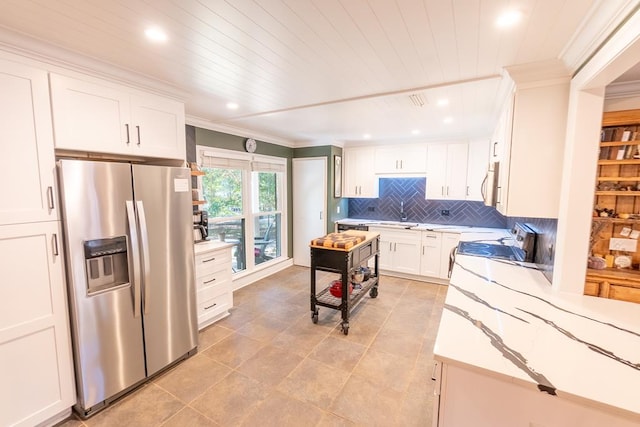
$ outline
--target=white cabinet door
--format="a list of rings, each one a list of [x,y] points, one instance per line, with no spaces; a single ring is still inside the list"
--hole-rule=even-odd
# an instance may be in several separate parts
[[[154,95],[112,85],[96,83],[59,75],[50,74],[55,142],[56,149],[106,153],[122,155],[180,159],[185,159],[185,122],[184,105],[180,102]]]
[[[0,399],[3,408],[0,412],[0,425],[37,425],[69,409],[75,402],[74,381],[62,256],[56,254],[62,251],[58,221],[51,221],[28,224],[0,226],[0,274],[2,281],[0,288],[0,379]]]
[[[148,94],[136,94],[131,97],[131,121],[133,129],[135,144],[133,144],[134,154],[143,156],[182,159],[186,159],[185,128],[185,119],[184,104],[165,98]]]
[[[422,247],[420,265],[420,274],[424,276],[435,277],[440,277],[441,259],[441,237],[442,233],[438,232],[422,231]]]
[[[459,143],[457,144],[448,144],[447,149],[447,163],[445,198],[453,200],[465,200],[467,191],[467,167],[468,143]]]
[[[69,77],[52,74],[50,75],[55,144],[56,148],[70,150],[96,152],[103,152],[128,155],[135,143],[133,126],[130,122],[130,101],[128,92]]]
[[[59,217],[55,206],[57,202],[54,192],[55,182],[55,166],[47,74],[43,71],[9,61],[0,60],[0,157],[3,163],[0,169],[0,180],[2,184],[2,197],[0,197],[0,224],[10,224],[54,220]]]
[[[343,197],[360,198],[378,198],[378,179],[374,172],[375,153],[373,147],[358,147],[356,148],[348,148],[343,151]]]
[[[427,183],[426,198],[434,200],[442,199],[457,200],[465,200],[467,191],[467,159],[468,143],[453,143],[451,144],[433,144],[428,146],[427,159]]]
[[[439,277],[443,279],[448,279],[449,269],[450,256],[453,249],[458,245],[460,236],[458,233],[449,233],[443,232],[442,235],[441,253],[440,260],[440,273]]]
[[[422,174],[426,173],[426,168],[427,154],[425,146],[416,146],[410,145],[407,146],[379,147],[375,149],[375,173],[380,174],[397,174],[401,173]]]
[[[413,230],[395,230],[383,227],[370,227],[368,231],[378,232],[380,235],[379,247],[380,251],[379,262],[379,269],[412,274],[420,274],[420,232]]]
[[[466,200],[475,201],[483,201],[481,190],[481,186],[488,170],[489,158],[489,141],[487,140],[470,141],[468,147],[467,184]]]
[[[558,218],[564,148],[569,98],[569,80],[560,82],[554,80],[548,84],[527,85],[522,88],[516,89],[513,107],[509,103],[505,108],[509,111],[513,108],[510,132],[506,132],[500,168],[498,199],[497,210],[504,215],[519,217]],[[531,179],[531,165],[544,165],[546,172]]]
[[[447,167],[447,145],[443,144],[433,144],[428,146],[427,157],[427,169],[426,198],[429,200],[436,200],[446,198],[445,192]]]
[[[395,240],[393,248],[394,250],[394,271],[411,274],[420,274],[420,233],[415,231],[410,231],[409,234],[398,236]]]

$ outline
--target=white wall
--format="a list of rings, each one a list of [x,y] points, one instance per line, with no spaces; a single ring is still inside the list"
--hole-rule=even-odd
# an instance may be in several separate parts
[[[625,110],[636,109],[640,109],[640,96],[633,96],[631,97],[619,98],[609,99],[605,99],[604,104],[604,110],[605,112]]]

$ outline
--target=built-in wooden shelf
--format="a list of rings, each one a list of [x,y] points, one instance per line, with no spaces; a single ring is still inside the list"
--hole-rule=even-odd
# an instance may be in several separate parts
[[[640,191],[596,191],[595,194],[597,196],[640,196]]]
[[[597,181],[610,181],[629,182],[633,182],[640,181],[640,177],[633,176],[629,177],[610,176],[606,176],[604,177],[599,177],[598,176]]]
[[[603,222],[621,224],[640,224],[640,217],[639,219],[633,218],[624,219],[620,218],[602,217],[594,217],[592,218],[593,222]]]
[[[638,115],[638,110],[636,109],[634,110],[626,110],[607,112],[603,112],[603,120],[602,125],[603,127],[618,126],[627,126],[640,125],[640,121]]]
[[[194,170],[191,170],[191,176],[203,176],[205,173],[206,172]]]
[[[630,145],[640,145],[640,140],[634,140],[632,141],[615,141],[601,142],[600,145],[602,147],[623,146]]]
[[[192,201],[192,203],[194,206],[197,205],[202,205],[206,203],[206,201]]]
[[[598,165],[640,165],[640,159],[624,159],[622,160],[598,160]]]

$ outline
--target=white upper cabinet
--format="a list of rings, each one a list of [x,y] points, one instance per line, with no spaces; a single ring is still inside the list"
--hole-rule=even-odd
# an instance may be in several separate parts
[[[425,145],[399,145],[397,146],[391,146],[377,147],[375,150],[375,174],[426,174],[427,150]]]
[[[511,216],[545,218],[557,218],[559,213],[559,201],[569,96],[569,78],[523,85],[516,89],[512,104],[507,102],[506,111],[511,110],[511,130],[505,133],[505,143],[499,170],[499,184],[496,208],[504,215]],[[540,169],[543,173],[534,173]]]
[[[96,83],[51,73],[50,77],[55,143],[57,149],[106,153],[121,155],[181,159],[185,159],[185,128],[184,105],[177,101],[113,85]]]
[[[375,155],[373,147],[358,147],[354,148],[345,148],[343,152],[343,197],[358,198],[378,198],[378,177],[375,175],[373,167]]]
[[[466,200],[473,201],[483,201],[481,189],[482,183],[486,175],[488,168],[490,156],[489,147],[489,140],[478,140],[474,141],[470,141],[468,145],[467,183]]]
[[[57,200],[54,193],[55,185],[55,165],[47,75],[45,71],[10,61],[0,60],[0,157],[4,165],[0,169],[0,179],[2,183],[2,197],[0,197],[0,224],[12,224],[54,220],[58,219]]]
[[[426,199],[440,199],[465,200],[467,192],[467,167],[468,143],[452,143],[450,144],[429,144],[427,150],[427,182]]]

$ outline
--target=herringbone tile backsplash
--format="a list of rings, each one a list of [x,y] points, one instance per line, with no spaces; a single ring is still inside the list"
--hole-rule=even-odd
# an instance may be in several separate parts
[[[401,202],[403,202],[408,222],[461,225],[503,228],[512,228],[515,221],[530,224],[538,234],[537,239],[535,261],[541,267],[548,280],[552,281],[553,271],[554,251],[557,228],[557,219],[524,218],[506,217],[502,215],[494,208],[484,206],[483,202],[438,200],[425,200],[426,178],[380,178],[379,185],[379,199],[349,199],[348,208],[348,217],[354,218],[399,221],[401,217],[400,210]],[[442,214],[443,209],[450,211],[448,216]]]
[[[356,218],[399,221],[401,202],[403,202],[408,222],[479,226],[505,228],[508,220],[494,208],[486,206],[481,202],[446,200],[425,200],[426,178],[379,178],[379,199],[349,199],[349,218]],[[442,214],[443,209],[449,211],[448,217]]]

